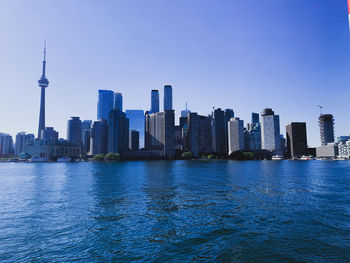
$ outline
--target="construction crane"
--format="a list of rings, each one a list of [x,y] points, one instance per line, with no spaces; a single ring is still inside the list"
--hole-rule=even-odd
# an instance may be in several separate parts
[[[323,106],[319,105],[318,106],[318,107],[320,111],[320,115],[322,115]]]

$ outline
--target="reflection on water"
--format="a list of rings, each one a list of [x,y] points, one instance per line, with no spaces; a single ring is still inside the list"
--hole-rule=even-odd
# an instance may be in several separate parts
[[[240,162],[230,161],[161,161],[105,163],[0,164],[0,262],[59,262],[75,261],[88,262],[178,262],[203,261],[216,262],[347,262],[350,251],[350,176],[350,162],[311,161],[307,162],[285,161],[281,162],[263,161]]]

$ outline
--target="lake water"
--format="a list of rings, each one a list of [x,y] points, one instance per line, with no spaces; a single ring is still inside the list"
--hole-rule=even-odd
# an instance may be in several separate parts
[[[350,262],[350,161],[248,161],[244,162],[226,161],[141,161],[136,162],[102,163],[0,163],[0,262],[7,262],[220,262]]]

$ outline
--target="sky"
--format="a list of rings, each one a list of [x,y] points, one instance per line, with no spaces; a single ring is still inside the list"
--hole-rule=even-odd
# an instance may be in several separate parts
[[[350,123],[347,108],[350,96],[350,40],[346,0],[268,0],[262,1],[232,0],[94,0],[27,1],[1,0],[0,5],[0,132],[15,134],[22,131],[36,134],[39,120],[40,92],[37,82],[41,75],[44,40],[47,39],[47,77],[50,83],[46,91],[46,126],[52,126],[60,133],[60,137],[66,138],[67,120],[72,116],[78,116],[82,119],[96,119],[98,89],[110,89],[123,94],[124,109],[150,109],[150,95],[152,89],[159,89],[161,100],[163,96],[163,86],[169,84],[173,86],[173,103],[178,118],[187,101],[190,110],[203,115],[209,114],[213,108],[233,108],[236,116],[248,123],[252,112],[260,112],[268,106],[280,115],[281,133],[285,133],[285,127],[289,122],[302,121],[307,122],[308,142],[310,146],[320,145],[318,121],[319,112],[318,105],[322,105],[325,112],[335,115],[335,136],[350,135]]]

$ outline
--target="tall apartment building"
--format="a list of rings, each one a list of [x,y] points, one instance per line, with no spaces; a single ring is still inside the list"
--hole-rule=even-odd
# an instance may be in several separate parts
[[[267,150],[272,152],[275,154],[282,154],[281,143],[280,128],[279,115],[275,115],[271,108],[267,108],[262,111],[261,118],[260,117],[261,123],[261,136],[262,148],[263,150]]]
[[[228,141],[229,151],[228,153],[230,154],[237,151],[242,151],[245,149],[244,138],[244,122],[238,118],[231,118],[228,123]]]
[[[323,146],[329,143],[333,143],[334,141],[334,118],[332,114],[323,114],[319,116],[319,123],[320,129],[321,145]]]

